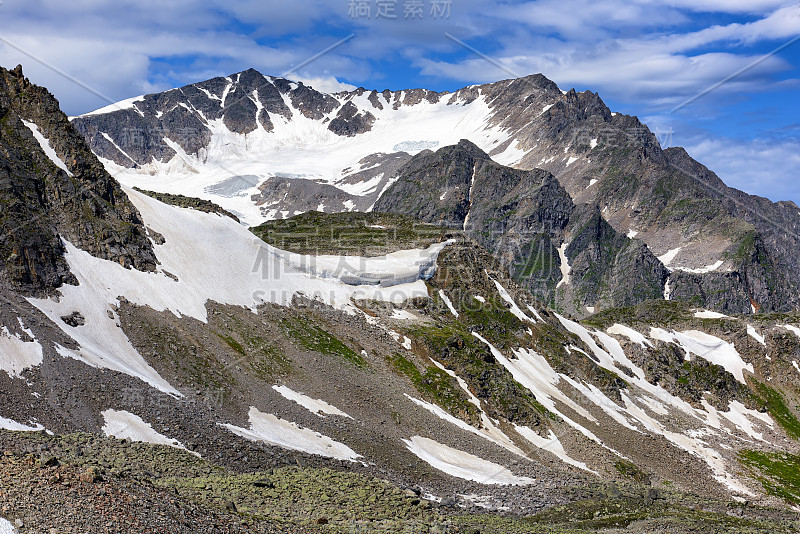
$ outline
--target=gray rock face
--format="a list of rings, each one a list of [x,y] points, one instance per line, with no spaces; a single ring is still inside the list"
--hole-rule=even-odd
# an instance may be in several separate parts
[[[246,134],[255,130],[260,123],[266,131],[272,131],[277,117],[291,119],[292,112],[284,100],[284,95],[301,114],[310,119],[320,120],[341,106],[337,100],[302,84],[265,76],[252,69],[226,78],[217,78],[157,94],[146,95],[130,107],[102,114],[74,118],[72,124],[85,138],[96,155],[128,168],[135,168],[154,161],[168,162],[176,153],[167,141],[176,143],[188,154],[198,154],[211,140],[210,122],[220,119],[231,132]],[[368,130],[374,118],[368,113],[360,113],[349,108],[342,110],[336,120],[331,122],[331,131],[341,135],[354,135]]]
[[[309,211],[319,211],[327,213],[336,213],[344,211],[369,211],[390,181],[411,158],[410,154],[403,152],[387,154],[373,154],[362,159],[359,164],[363,170],[343,169],[345,176],[337,185],[322,184],[306,179],[288,176],[277,176],[269,178],[259,186],[260,193],[252,196],[252,201],[259,205],[265,217],[269,217],[286,214],[290,216]],[[360,190],[362,194],[351,194],[342,189]],[[363,184],[375,184],[365,191]]]
[[[558,309],[585,316],[587,306],[598,309],[626,305],[660,297],[667,273],[663,266],[641,242],[631,240],[615,231],[600,215],[595,207],[575,206],[567,193],[550,173],[540,170],[526,171],[503,166],[492,161],[487,154],[468,141],[461,141],[458,145],[421,153],[400,170],[399,178],[377,201],[374,211],[399,213],[429,222],[460,229],[494,253],[519,282],[533,293]],[[564,246],[564,258],[559,253],[559,248]]]
[[[45,89],[31,84],[23,75],[21,66],[11,71],[0,68],[0,120],[3,126],[0,141],[0,203],[4,206],[0,218],[0,268],[7,284],[27,294],[44,294],[74,280],[63,257],[62,238],[96,256],[119,263],[128,268],[151,270],[155,269],[156,259],[139,215],[118,184],[106,171],[61,111],[55,98]],[[71,176],[57,166],[44,152],[23,120],[35,125],[70,171]]]
[[[368,112],[360,113],[357,107],[351,102],[342,106],[336,118],[332,120],[329,126],[330,130],[338,135],[351,137],[370,130],[375,120],[375,116]]]
[[[800,211],[792,202],[774,203],[727,187],[716,175],[694,160],[681,148],[662,149],[656,135],[635,117],[613,114],[596,94],[590,92],[558,94],[558,88],[543,77],[535,76],[481,86],[480,90],[491,102],[495,124],[514,132],[512,136],[526,154],[516,166],[527,169],[540,168],[550,171],[564,187],[576,203],[598,206],[604,219],[621,234],[633,232],[659,257],[671,250],[680,249],[675,260],[670,263],[672,298],[690,300],[698,305],[731,312],[750,313],[752,308],[765,311],[788,311],[800,305],[800,293],[796,281],[800,275]],[[501,145],[491,153],[501,153],[506,147]],[[707,269],[721,261],[715,270]]]
[[[323,211],[327,208],[334,212],[346,211],[346,203],[361,199],[328,184],[321,184],[306,180],[280,176],[269,178],[259,186],[260,193],[251,198],[257,205],[261,206],[262,212],[266,215],[273,211],[286,217],[310,211]]]

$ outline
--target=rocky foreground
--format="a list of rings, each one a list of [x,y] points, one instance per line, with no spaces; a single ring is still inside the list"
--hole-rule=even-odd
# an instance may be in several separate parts
[[[424,499],[417,488],[404,489],[383,480],[342,470],[296,465],[263,471],[237,472],[174,449],[84,434],[53,437],[42,432],[21,434],[5,431],[0,432],[0,515],[19,533],[150,532],[290,532],[450,532],[454,533],[507,532],[577,533],[582,532],[796,532],[800,526],[795,513],[740,504],[719,502],[665,490],[645,489],[628,484],[584,488],[588,498],[529,517],[481,512],[479,507],[457,506],[451,498],[438,503]]]

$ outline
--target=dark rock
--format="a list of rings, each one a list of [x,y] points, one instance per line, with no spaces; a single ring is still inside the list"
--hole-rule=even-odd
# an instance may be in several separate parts
[[[0,268],[11,285],[28,294],[46,294],[64,284],[77,284],[64,261],[62,239],[96,256],[141,270],[155,270],[156,259],[139,215],[118,184],[105,170],[82,137],[60,110],[57,101],[46,89],[30,84],[17,69],[13,74],[0,67],[0,117],[4,130],[0,143],[0,201],[3,205],[3,212],[0,216],[0,233],[4,238],[0,245]],[[48,140],[73,177],[55,165],[39,146],[22,120],[33,123]]]
[[[584,315],[586,305],[599,309],[631,305],[647,299],[660,298],[667,271],[645,246],[618,233],[602,217],[595,207],[574,204],[567,193],[550,173],[540,170],[524,171],[496,164],[473,143],[463,140],[458,145],[442,148],[436,152],[424,151],[416,156],[399,171],[399,178],[377,201],[374,211],[400,213],[429,222],[460,229],[495,254],[516,279],[540,299],[577,315]],[[565,255],[571,267],[571,282],[557,292],[562,275],[559,247],[566,243]]]
[[[76,311],[69,315],[61,317],[62,321],[63,321],[68,325],[73,327],[83,326],[85,323],[85,319],[81,313]]]

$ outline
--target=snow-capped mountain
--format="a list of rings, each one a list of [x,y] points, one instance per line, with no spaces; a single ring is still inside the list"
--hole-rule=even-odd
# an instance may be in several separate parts
[[[248,228],[230,217],[187,199],[136,191],[129,184],[187,193],[212,185],[216,132],[210,135],[204,159],[186,154],[124,170],[105,163],[128,183],[120,186],[102,167],[76,129],[92,127],[91,117],[68,122],[49,93],[30,84],[18,70],[0,70],[0,202],[15,208],[3,211],[3,259],[0,308],[0,427],[12,431],[87,432],[176,449],[192,474],[160,479],[168,487],[213,492],[220,478],[237,476],[258,494],[227,508],[241,520],[272,527],[309,526],[313,518],[298,510],[276,518],[270,510],[287,489],[274,487],[275,471],[293,466],[325,474],[353,474],[411,492],[404,497],[418,516],[374,519],[395,521],[386,530],[402,531],[420,517],[484,518],[485,510],[537,516],[546,527],[559,507],[603,503],[587,520],[601,520],[623,503],[638,510],[620,522],[642,532],[668,521],[708,520],[722,527],[734,507],[752,527],[791,528],[791,507],[800,503],[789,467],[797,462],[799,447],[800,316],[793,314],[732,317],[687,303],[656,300],[597,313],[582,323],[545,306],[508,273],[508,263],[490,253],[466,223],[493,219],[513,202],[520,217],[567,217],[547,239],[564,261],[556,276],[561,287],[583,273],[597,234],[580,229],[592,224],[621,249],[647,254],[646,247],[618,233],[591,207],[576,206],[565,188],[546,171],[506,168],[469,140],[411,156],[395,175],[369,178],[390,195],[373,201],[404,213],[309,213]],[[326,129],[325,114],[363,131],[370,117],[329,109],[317,119],[292,119],[334,144],[358,140]],[[148,118],[138,100],[129,109],[95,116],[114,134],[112,116]],[[480,98],[480,90],[469,89],[440,113],[461,113]],[[312,527],[360,528],[349,509]],[[320,109],[300,86],[287,86],[310,116]],[[282,126],[269,111],[262,119],[262,143]],[[229,132],[247,122],[217,117],[234,145],[245,137]],[[317,159],[319,184],[341,189]],[[586,236],[584,245],[556,246],[566,236]],[[130,473],[121,468],[105,475],[123,481]],[[494,156],[512,157],[501,139]],[[205,478],[196,473],[211,463],[215,473]],[[234,197],[228,208],[245,206],[245,197]],[[236,89],[220,85],[224,101]],[[160,170],[155,176],[138,174],[141,169]],[[240,156],[240,170],[254,163]],[[736,504],[745,500],[768,508]]]
[[[776,204],[729,188],[679,148],[662,150],[655,136],[635,118],[611,112],[595,93],[564,92],[541,75],[464,88],[454,93],[436,93],[422,89],[403,91],[357,91],[325,95],[305,85],[248,71],[126,101],[71,120],[113,175],[125,185],[209,199],[252,224],[314,210],[326,212],[369,211],[415,155],[469,140],[499,164],[526,170],[539,168],[554,174],[576,204],[596,206],[602,217],[621,235],[644,242],[664,266],[659,293],[662,297],[690,301],[728,314],[795,309],[798,303],[800,210],[790,201]],[[603,309],[608,303],[591,295],[568,301],[552,291],[549,297],[568,310]],[[573,261],[570,234],[554,247],[566,249],[565,259],[555,255],[558,266]],[[652,298],[648,289],[639,299]]]

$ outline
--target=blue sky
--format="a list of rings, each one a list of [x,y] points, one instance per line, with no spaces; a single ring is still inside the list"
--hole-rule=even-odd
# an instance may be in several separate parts
[[[731,185],[774,200],[792,200],[800,204],[800,40],[800,4],[783,0],[615,0],[600,2],[585,0],[282,0],[175,0],[169,3],[150,0],[5,0],[0,7],[0,64],[10,68],[21,62],[32,81],[50,88],[69,115],[83,113],[120,99],[229,74],[253,67],[264,73],[301,79],[325,91],[357,85],[379,90],[419,87],[443,90],[541,72],[565,89],[597,91],[612,110],[637,115],[655,131],[665,145],[681,145]],[[736,74],[724,84],[676,110],[682,104]],[[308,63],[309,59],[338,43],[331,51]]]

